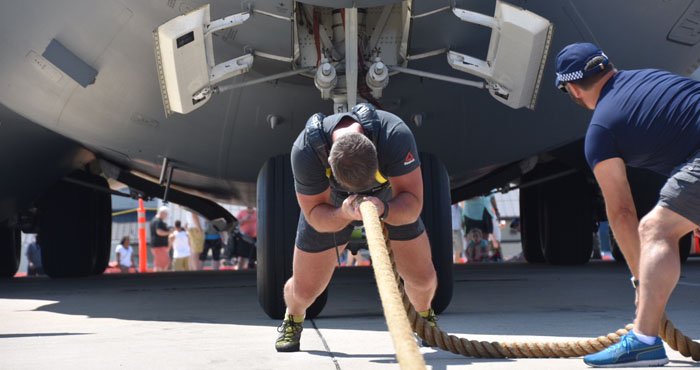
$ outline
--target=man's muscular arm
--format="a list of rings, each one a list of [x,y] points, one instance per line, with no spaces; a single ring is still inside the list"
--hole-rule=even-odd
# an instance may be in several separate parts
[[[638,231],[638,219],[626,173],[625,164],[621,158],[611,158],[600,162],[594,167],[594,174],[602,191],[605,200],[607,216],[617,242],[624,255],[631,272],[638,279],[639,277],[640,241]]]
[[[403,225],[415,222],[419,217],[422,210],[423,202],[423,181],[420,166],[412,171],[404,175],[389,178],[394,196],[388,203],[389,209],[388,216],[384,220],[387,224],[394,225]],[[378,211],[381,215],[384,210],[383,204],[380,208],[378,205]]]
[[[361,219],[359,210],[354,202],[356,196],[350,196],[345,200],[339,209],[330,204],[330,195],[331,191],[328,187],[324,192],[314,195],[307,195],[296,193],[300,207],[307,221],[316,231],[326,233],[339,231],[346,227],[351,221]]]

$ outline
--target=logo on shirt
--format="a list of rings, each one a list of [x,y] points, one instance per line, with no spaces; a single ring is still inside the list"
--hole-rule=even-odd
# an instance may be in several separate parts
[[[404,160],[404,164],[405,166],[409,165],[414,162],[415,162],[415,159],[411,152],[408,152],[408,153]]]

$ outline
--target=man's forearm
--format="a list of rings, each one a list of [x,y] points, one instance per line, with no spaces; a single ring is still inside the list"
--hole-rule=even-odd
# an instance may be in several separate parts
[[[336,232],[340,231],[348,225],[350,221],[344,218],[340,209],[326,203],[322,203],[315,206],[309,213],[307,220],[308,222],[316,231],[325,233]]]
[[[637,215],[633,212],[620,212],[613,214],[608,210],[608,218],[617,243],[621,250],[632,273],[635,277],[639,278],[640,241],[638,231],[638,223]]]
[[[392,225],[406,225],[414,222],[419,218],[422,208],[422,204],[416,196],[408,192],[402,192],[388,202],[389,210],[388,215],[385,219],[385,223]]]

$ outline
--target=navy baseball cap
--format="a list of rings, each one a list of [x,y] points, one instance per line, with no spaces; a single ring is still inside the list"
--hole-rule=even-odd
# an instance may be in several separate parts
[[[566,46],[559,52],[556,58],[556,73],[555,86],[561,90],[567,92],[564,86],[567,82],[576,81],[595,74],[605,69],[609,62],[608,58],[599,47],[591,43],[574,43]]]

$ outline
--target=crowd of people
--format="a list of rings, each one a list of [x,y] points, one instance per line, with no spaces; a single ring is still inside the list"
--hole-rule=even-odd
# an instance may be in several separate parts
[[[193,212],[190,224],[185,224],[180,220],[175,220],[172,227],[167,224],[170,209],[165,205],[158,209],[156,216],[150,223],[151,242],[149,248],[153,261],[153,271],[193,271],[205,269],[206,262],[211,258],[210,265],[206,267],[214,270],[218,270],[225,266],[235,270],[243,270],[256,267],[257,211],[252,207],[248,207],[237,214],[238,223],[231,232],[220,230],[215,223],[205,219]],[[134,249],[131,245],[131,240],[130,236],[124,236],[115,250],[117,266],[121,272],[125,273],[135,271],[136,267]]]

